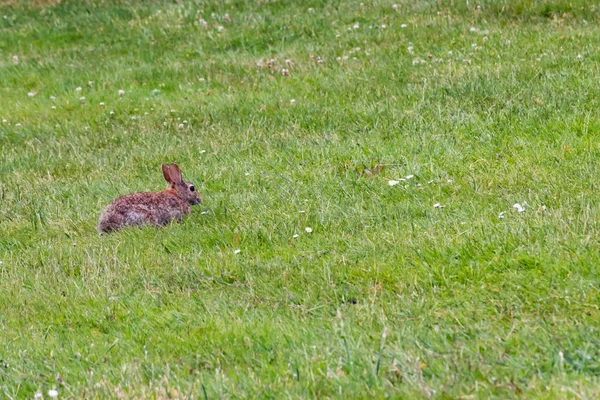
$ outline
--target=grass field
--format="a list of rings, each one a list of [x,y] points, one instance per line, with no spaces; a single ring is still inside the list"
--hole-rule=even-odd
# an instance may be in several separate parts
[[[56,389],[59,398],[493,398],[598,398],[600,394],[600,206],[598,201],[600,168],[600,4],[581,0],[449,1],[268,1],[50,1],[22,2],[1,0],[0,11],[0,398],[19,399]],[[165,189],[160,164],[177,161],[185,178],[197,186],[204,200],[182,224],[123,231],[100,237],[95,228],[101,209],[120,194]]]

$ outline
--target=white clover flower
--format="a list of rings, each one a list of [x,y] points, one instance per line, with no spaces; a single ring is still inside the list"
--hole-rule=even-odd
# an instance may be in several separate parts
[[[12,57],[12,61],[14,65],[20,64],[19,63],[19,57],[17,55],[13,55]]]
[[[48,395],[52,398],[53,398],[57,397],[59,393],[58,392],[57,390],[52,389],[48,391]]]
[[[440,208],[440,209],[445,207],[446,206],[439,204],[441,203],[436,203],[432,206],[435,208]]]
[[[397,4],[393,4],[392,7],[392,9],[397,10],[398,9],[398,5]]]
[[[576,58],[577,58],[577,60],[581,61],[583,60],[583,56],[580,54],[578,54]]]
[[[50,96],[50,100],[52,101],[56,100],[56,97],[54,96]]]
[[[3,123],[5,124],[9,122],[8,121],[7,119],[3,119],[2,122]]]
[[[220,32],[224,30],[224,27],[221,25],[220,24],[217,28],[218,31]]]
[[[100,106],[104,106],[106,104],[104,102],[100,102],[99,104]]]
[[[291,99],[290,102],[291,105],[295,105],[296,104],[296,100],[295,99]]]
[[[179,129],[183,129],[184,128],[184,124],[179,124],[178,127]]]
[[[78,87],[75,89],[77,93],[80,93],[82,90],[82,88],[80,87]]]
[[[109,113],[110,115],[114,115],[115,113],[112,109]]]
[[[313,231],[313,229],[309,227],[306,227],[305,230],[307,233],[312,233]]]
[[[504,219],[505,217],[505,211],[503,211],[499,213],[498,218],[500,219]]]
[[[403,23],[402,25],[401,23],[401,28],[407,28],[408,25]]]
[[[310,13],[313,13],[314,12],[314,8],[311,7],[310,9],[309,7],[307,11]]]
[[[299,237],[299,235],[298,234],[294,234],[292,237],[293,239],[294,237],[294,239]]]
[[[388,180],[388,185],[390,186],[394,186],[400,183],[400,181],[396,180]]]
[[[232,253],[237,254],[239,254],[241,251],[241,249],[237,249]]]
[[[516,211],[520,213],[525,212],[525,211],[524,207],[520,204],[519,203],[515,203],[513,206],[514,209],[516,209]]]
[[[387,28],[387,25],[386,24],[382,24],[381,27],[383,29]]]
[[[471,27],[470,30],[470,32],[475,32],[478,30],[474,27]]]
[[[16,125],[15,123],[15,127],[20,127],[23,125],[21,123],[17,123]]]
[[[281,73],[282,73],[283,76],[289,76],[289,70],[287,69],[282,69]]]
[[[125,92],[124,90],[120,90],[119,89],[118,94],[120,97],[124,96]]]
[[[414,178],[414,175],[408,175],[404,178],[407,180]]]
[[[43,398],[43,394],[39,392],[38,392],[34,394],[34,399],[41,399]]]
[[[28,96],[30,97],[34,97],[37,93],[38,92],[28,92]]]
[[[354,24],[352,28],[355,29],[355,30],[360,28],[360,26],[358,22]]]

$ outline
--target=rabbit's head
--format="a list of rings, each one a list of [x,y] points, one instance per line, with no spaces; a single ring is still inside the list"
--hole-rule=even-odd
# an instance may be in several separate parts
[[[173,163],[169,165],[162,164],[162,167],[164,178],[170,185],[172,190],[176,192],[179,197],[190,205],[195,205],[200,203],[201,199],[194,185],[190,183],[183,181],[181,172],[179,168],[176,164]]]

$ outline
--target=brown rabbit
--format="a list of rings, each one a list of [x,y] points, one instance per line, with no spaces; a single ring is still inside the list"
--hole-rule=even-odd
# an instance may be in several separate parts
[[[177,164],[163,165],[162,169],[165,180],[170,184],[170,188],[159,192],[145,192],[126,195],[115,200],[105,208],[99,220],[97,229],[100,234],[116,231],[127,226],[153,225],[160,226],[168,224],[173,220],[181,221],[184,216],[190,214],[190,205],[200,204],[201,199],[194,185],[183,181],[181,172]]]

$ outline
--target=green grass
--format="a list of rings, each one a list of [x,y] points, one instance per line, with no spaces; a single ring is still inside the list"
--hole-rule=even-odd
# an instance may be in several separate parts
[[[66,0],[63,4],[6,2],[0,6],[0,216],[0,398],[29,398],[55,388],[61,398],[384,398],[597,398],[600,394],[600,206],[598,202],[600,167],[599,65],[600,5],[584,0],[447,2],[397,0],[349,1],[85,1]],[[95,226],[102,208],[121,194],[165,188],[159,164],[175,161],[205,199],[181,225],[127,230],[99,238]],[[359,172],[378,164],[387,167],[374,177]],[[392,187],[387,182],[414,175]],[[525,206],[522,214],[512,207],[516,202]]]

